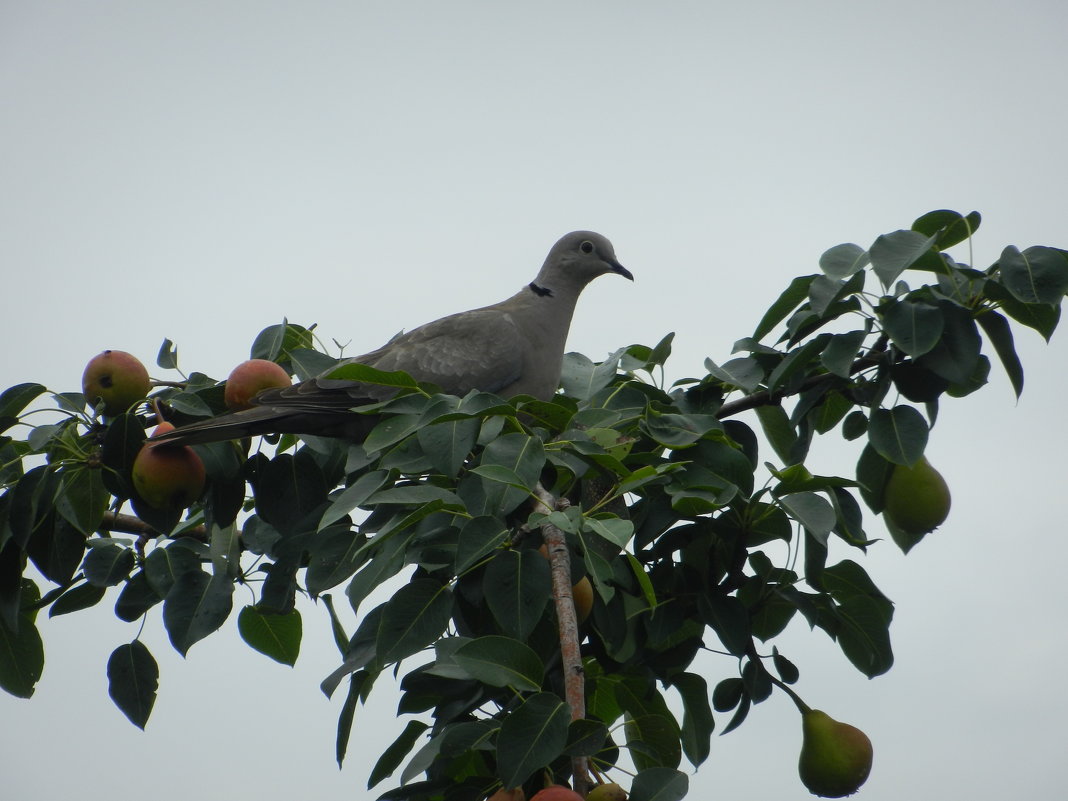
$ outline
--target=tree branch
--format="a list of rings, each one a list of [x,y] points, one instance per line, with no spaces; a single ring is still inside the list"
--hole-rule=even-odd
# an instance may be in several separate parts
[[[553,584],[553,595],[559,629],[564,680],[565,698],[570,710],[572,721],[585,718],[584,681],[584,670],[582,665],[578,622],[574,604],[571,580],[570,557],[564,533],[554,525],[546,523],[541,526],[543,540],[549,555]],[[573,789],[584,797],[590,784],[587,759],[583,757],[574,757],[572,761]],[[534,488],[538,499],[547,512],[565,509],[571,504],[566,498],[555,499],[540,483]]]
[[[742,412],[763,406],[776,404],[784,397],[795,395],[841,377],[831,372],[807,378],[795,392],[778,394],[763,390],[722,405],[715,415],[719,419],[724,419]],[[851,376],[865,369],[878,365],[882,358],[886,345],[886,338],[884,334],[873,345],[867,354],[855,360],[850,368],[849,375]]]

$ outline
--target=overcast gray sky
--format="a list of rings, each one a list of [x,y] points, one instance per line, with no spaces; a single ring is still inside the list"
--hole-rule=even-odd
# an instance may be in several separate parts
[[[105,347],[129,350],[151,365],[164,337],[176,341],[183,367],[222,377],[245,357],[256,332],[285,316],[365,353],[402,328],[507,296],[533,276],[551,243],[565,231],[588,227],[608,235],[637,282],[598,280],[581,301],[569,345],[597,360],[617,347],[678,332],[669,377],[699,374],[706,355],[723,362],[793,275],[814,272],[823,249],[848,240],[863,245],[937,207],[984,213],[974,246],[975,265],[986,267],[1006,244],[1066,246],[1068,8],[1059,0],[1012,2],[453,2],[0,2],[0,259],[6,284],[0,388],[28,380],[75,391],[86,360]],[[890,674],[868,682],[850,666],[834,644],[797,621],[777,644],[800,667],[806,700],[868,731],[877,752],[864,800],[1053,798],[1068,785],[1063,739],[1068,695],[1060,676],[1067,658],[1064,393],[1068,330],[1047,345],[1030,330],[1017,335],[1028,383],[1018,404],[1000,370],[980,394],[944,404],[928,453],[954,489],[952,517],[907,558],[886,542],[861,561],[898,607],[892,629],[897,661]],[[154,801],[200,798],[363,798],[368,768],[404,725],[392,716],[397,698],[384,676],[357,724],[344,771],[333,764],[337,708],[317,688],[337,660],[322,608],[304,607],[305,645],[296,669],[283,668],[242,645],[232,622],[181,658],[170,648],[156,607],[142,635],[162,668],[159,699],[144,734],[128,723],[106,696],[106,656],[138,630],[115,619],[107,600],[97,611],[41,621],[48,663],[34,699],[0,696],[0,765],[6,798],[151,796]],[[691,780],[692,798],[806,799],[795,769],[801,727],[790,702],[779,695],[755,708],[742,729],[714,740],[712,756]],[[859,449],[832,437],[815,449],[813,470],[849,474]],[[735,671],[731,660],[709,658],[699,665],[711,684]],[[860,556],[840,544],[831,559]]]

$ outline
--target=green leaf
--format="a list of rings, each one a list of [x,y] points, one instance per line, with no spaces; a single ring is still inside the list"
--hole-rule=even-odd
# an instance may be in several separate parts
[[[366,537],[344,526],[338,526],[316,534],[309,549],[309,560],[305,578],[306,590],[314,597],[335,586],[351,576],[366,559],[364,546],[367,542]]]
[[[885,287],[890,287],[903,271],[910,268],[937,269],[941,262],[932,248],[937,238],[933,236],[926,236],[914,231],[901,230],[879,236],[869,250],[873,269]]]
[[[858,330],[842,334],[834,335],[820,355],[820,361],[828,371],[843,378],[847,378],[851,375],[853,363],[867,335],[866,331]]]
[[[682,746],[689,761],[696,767],[705,761],[710,753],[711,736],[714,729],[714,720],[709,703],[707,681],[698,674],[684,672],[671,677],[671,684],[679,693],[683,703]]]
[[[245,606],[238,615],[238,629],[241,637],[252,648],[282,664],[293,666],[298,658],[302,636],[302,620],[298,610],[294,609],[284,615],[259,610],[254,606]]]
[[[182,575],[189,572],[200,572],[200,558],[180,541],[165,547],[155,547],[146,558],[144,571],[150,585],[160,598],[166,598],[175,581]]]
[[[397,662],[429,645],[442,634],[452,614],[453,599],[448,587],[432,579],[424,578],[414,580],[400,589],[385,605],[378,628],[376,640],[376,649],[379,664],[385,665]]]
[[[846,278],[863,269],[870,261],[868,253],[856,244],[844,243],[833,247],[824,252],[819,259],[819,265],[822,271],[831,278],[840,279]]]
[[[917,366],[929,370],[942,377],[952,384],[964,385],[970,383],[979,368],[981,360],[981,338],[974,320],[968,311],[948,301],[941,301],[938,305],[943,315],[943,332],[937,344],[929,351],[914,361]]]
[[[460,531],[458,538],[454,573],[460,576],[503,544],[511,536],[511,532],[496,518],[491,516],[479,516],[467,520]]]
[[[1024,384],[1024,378],[1023,367],[1016,353],[1011,327],[1005,317],[991,309],[979,314],[976,320],[987,336],[994,348],[1010,380],[1017,398],[1021,395]]]
[[[688,778],[685,774],[677,770],[666,767],[655,766],[640,770],[632,782],[629,801],[681,801],[687,794],[689,789]]]
[[[884,330],[898,348],[914,358],[929,352],[938,342],[943,332],[943,316],[939,308],[926,303],[914,302],[907,299],[888,301],[881,309]]]
[[[115,615],[121,620],[128,622],[134,622],[146,614],[148,610],[163,600],[152,588],[143,569],[132,575],[127,581],[115,603]],[[104,588],[99,588],[102,593]]]
[[[374,682],[375,674],[368,671],[359,671],[350,677],[349,687],[338,720],[335,750],[335,757],[340,769],[343,763],[351,733],[356,708],[361,698]]]
[[[535,549],[529,548],[521,550],[506,550],[498,552],[486,569],[482,584],[486,604],[502,631],[522,640],[529,636],[539,621],[552,594],[551,572],[548,560]]]
[[[5,623],[0,623],[0,688],[17,697],[28,698],[32,696],[37,682],[43,673],[44,661],[43,642],[35,626],[36,606],[40,599],[40,593],[35,583],[28,579],[21,579],[20,610],[17,617],[17,631],[12,631]]]
[[[391,776],[410,752],[419,738],[429,726],[424,722],[410,719],[404,730],[380,757],[372,769],[367,782],[368,789],[372,788],[384,779]]]
[[[765,435],[776,454],[783,463],[788,464],[793,461],[792,455],[797,436],[786,412],[781,406],[777,404],[757,407],[755,411]]]
[[[912,225],[912,230],[927,236],[935,237],[935,247],[939,250],[945,250],[971,237],[978,228],[981,220],[980,213],[974,211],[965,216],[957,212],[949,210],[937,210],[928,213],[915,220]]]
[[[764,378],[764,370],[756,359],[749,357],[739,357],[728,361],[721,366],[717,364],[709,358],[705,359],[704,366],[708,373],[718,379],[726,385],[740,388],[748,393],[756,389]]]
[[[178,354],[177,349],[171,339],[165,338],[157,354],[156,363],[161,369],[177,369],[178,363]]]
[[[610,356],[601,364],[595,364],[587,357],[578,353],[566,353],[563,358],[561,378],[561,385],[565,394],[578,400],[587,400],[612,383],[616,376],[618,361],[624,351],[620,350]]]
[[[519,639],[492,635],[477,638],[461,646],[453,655],[453,660],[471,677],[485,684],[500,687],[510,687],[518,691],[536,691],[541,688],[544,675],[544,665],[534,650]]]
[[[369,498],[386,484],[389,478],[389,472],[385,470],[375,470],[364,474],[339,494],[331,497],[330,502],[318,524],[318,530],[321,531],[333,523],[346,516],[356,508],[366,503]]]
[[[220,628],[232,609],[233,584],[227,579],[218,576],[210,577],[205,573],[198,571],[184,573],[176,579],[164,601],[163,620],[172,644],[184,657],[192,645]]]
[[[568,707],[553,693],[537,693],[526,698],[523,703],[503,720],[497,740],[497,774],[505,787],[516,787],[521,785],[537,770],[551,763],[561,754],[567,743],[569,716]]]
[[[795,277],[789,286],[772,305],[758,324],[752,338],[758,341],[769,333],[802,303],[808,299],[808,288],[817,275]]]
[[[748,612],[736,597],[717,594],[710,594],[698,596],[698,607],[704,621],[713,629],[723,645],[732,655],[743,656],[751,643],[749,617]]]
[[[821,543],[825,543],[836,522],[836,517],[833,507],[827,499],[813,492],[802,492],[779,497],[779,502],[792,517],[797,520]]]
[[[476,417],[453,419],[420,428],[417,433],[419,443],[436,470],[445,475],[454,478],[459,472],[475,445],[481,428],[481,420]]]
[[[116,705],[134,725],[143,730],[148,720],[155,701],[158,687],[159,670],[156,661],[147,647],[138,639],[130,643],[118,646],[112,653],[107,663],[107,674],[109,682],[109,695]]]
[[[608,728],[602,721],[585,718],[570,721],[565,752],[568,756],[595,756],[603,750],[608,737]]]
[[[583,528],[594,532],[620,549],[625,548],[633,536],[634,532],[634,525],[632,521],[618,518],[595,518],[583,517]]]
[[[1068,260],[1057,249],[1046,247],[1031,247],[1022,251],[1009,245],[1002,253],[998,263],[1002,285],[1018,300],[1026,304],[1039,304],[1058,305],[1068,291]]]
[[[49,618],[92,607],[104,597],[106,591],[104,587],[95,586],[86,582],[76,585],[59,596],[49,607]]]
[[[927,443],[929,432],[927,424],[922,414],[913,407],[905,405],[899,405],[890,410],[878,409],[871,412],[868,431],[869,441],[876,451],[889,461],[902,465],[911,466],[922,456]]]
[[[47,391],[45,386],[34,383],[21,383],[4,390],[0,397],[0,432],[5,431],[17,422],[20,414],[32,401]]]
[[[112,543],[105,543],[89,549],[82,564],[82,569],[89,583],[99,587],[114,586],[127,577],[135,564],[135,557],[132,549]]]

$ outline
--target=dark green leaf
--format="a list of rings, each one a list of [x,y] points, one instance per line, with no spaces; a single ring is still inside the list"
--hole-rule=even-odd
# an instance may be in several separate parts
[[[125,579],[136,564],[133,549],[112,543],[105,543],[89,549],[82,565],[82,569],[89,583],[99,587],[113,586]]]
[[[549,562],[537,550],[529,548],[521,550],[506,550],[498,552],[486,569],[483,580],[483,588],[486,604],[503,632],[523,641],[528,637],[540,619],[547,603],[552,596],[552,586]]]
[[[865,331],[859,330],[837,335],[834,335],[820,355],[820,360],[824,367],[830,372],[841,377],[846,378],[851,375],[854,362],[867,334]]]
[[[366,537],[346,527],[339,526],[318,533],[312,541],[305,580],[306,588],[313,598],[351,577],[365,560],[362,552],[367,541]]]
[[[776,404],[757,407],[755,411],[765,435],[776,454],[784,464],[792,463],[792,455],[797,436],[786,412],[781,406]]]
[[[504,719],[497,740],[497,772],[505,787],[516,787],[521,785],[537,770],[549,764],[561,754],[567,743],[569,716],[568,707],[553,693],[537,693],[526,698],[523,703]]]
[[[37,682],[42,675],[44,663],[44,652],[42,640],[35,626],[36,606],[40,599],[40,593],[35,583],[27,578],[21,581],[20,610],[17,619],[17,632],[10,629],[6,624],[0,623],[0,688],[17,697],[28,698],[32,696]]]
[[[107,665],[107,674],[109,682],[109,695],[118,707],[134,725],[143,730],[153,707],[158,687],[159,670],[156,661],[147,647],[139,639],[119,646],[112,652]]]
[[[886,459],[897,464],[911,466],[922,456],[928,439],[929,432],[927,424],[921,413],[911,406],[900,405],[890,409],[876,409],[870,414],[868,434],[871,445]]]
[[[703,676],[693,673],[681,673],[672,677],[671,684],[679,693],[683,703],[682,746],[689,761],[696,767],[705,761],[710,753],[711,736],[714,729],[714,720],[709,703],[707,683]]]
[[[1012,385],[1017,399],[1021,395],[1024,383],[1023,367],[1016,353],[1011,327],[1005,317],[995,311],[987,310],[977,316],[977,322],[986,334],[998,355]]]
[[[344,517],[358,507],[364,504],[371,496],[385,485],[389,478],[389,472],[385,470],[375,470],[364,474],[339,494],[331,497],[331,501],[319,523],[318,527],[320,531]]]
[[[410,752],[419,738],[428,727],[426,723],[415,720],[410,720],[401,734],[382,754],[374,766],[369,776],[367,786],[369,790],[384,779],[392,775]]]
[[[601,752],[608,737],[608,728],[602,721],[585,718],[572,720],[569,726],[567,742],[565,753],[570,756],[594,756]]]
[[[22,383],[4,390],[0,397],[0,431],[4,431],[14,425],[22,411],[35,399],[47,391],[45,386],[34,383]]]
[[[159,597],[165,598],[176,580],[182,575],[189,572],[198,572],[202,569],[199,557],[192,551],[179,542],[165,547],[156,547],[147,556],[144,569],[148,582]]]
[[[642,769],[635,777],[631,786],[630,801],[679,801],[687,795],[689,789],[688,778],[685,774],[677,770],[666,767],[655,766]]]
[[[241,637],[250,647],[283,664],[293,666],[298,658],[302,636],[302,623],[299,611],[294,609],[285,614],[278,614],[262,611],[253,606],[245,606],[238,615],[238,629]]]
[[[835,246],[822,253],[819,262],[820,269],[828,276],[837,279],[847,278],[865,267],[870,261],[868,253],[856,244],[848,243]]]
[[[76,584],[73,588],[69,589],[56,599],[49,608],[49,618],[92,607],[102,599],[106,591],[104,587],[95,586],[87,582]]]
[[[949,210],[937,210],[928,213],[915,220],[912,225],[912,230],[927,236],[935,237],[935,247],[939,250],[945,250],[971,237],[978,228],[981,220],[979,212],[974,211],[965,216],[957,212]]]
[[[490,686],[511,687],[518,691],[538,691],[541,687],[544,675],[544,666],[537,654],[531,647],[517,639],[495,635],[476,638],[460,647],[453,655],[453,660],[471,677]]]
[[[747,392],[752,392],[759,386],[764,377],[764,370],[757,359],[750,357],[739,357],[728,361],[721,366],[708,358],[705,359],[704,365],[709,374],[715,377],[728,386],[737,387]]]
[[[385,665],[401,660],[427,646],[440,636],[451,616],[453,603],[450,589],[431,579],[417,579],[402,587],[385,606],[377,632],[377,651],[379,664]]]
[[[713,629],[723,645],[734,656],[743,656],[751,643],[748,611],[735,597],[716,594],[698,596],[698,606],[705,622]]]
[[[817,275],[795,277],[789,286],[772,305],[758,324],[752,338],[758,341],[769,333],[795,309],[808,298],[808,288]]]
[[[922,268],[931,269],[931,266],[941,264],[932,248],[936,240],[935,236],[926,236],[914,231],[901,230],[879,236],[869,250],[873,269],[885,287],[890,287],[903,271],[910,268]]]
[[[1016,248],[1009,245],[1002,253],[998,263],[1002,283],[1015,298],[1025,304],[1037,304],[1058,305],[1068,291],[1068,260],[1057,249],[1045,247],[1031,247],[1022,252]]]
[[[136,621],[156,604],[163,600],[151,587],[144,570],[140,570],[132,575],[127,581],[115,603],[115,615],[121,620],[128,622]],[[102,593],[103,588],[99,588]]]
[[[779,502],[793,518],[799,521],[812,536],[822,543],[826,543],[828,536],[833,529],[836,519],[833,507],[824,497],[813,492],[800,492],[779,497]]]
[[[218,629],[229,615],[232,607],[233,584],[229,580],[218,577],[209,577],[205,572],[185,572],[177,578],[164,601],[163,620],[173,646],[184,656],[192,645]]]
[[[884,330],[898,348],[914,358],[929,352],[938,342],[943,332],[943,316],[939,308],[926,303],[914,302],[907,299],[898,299],[881,306]]]

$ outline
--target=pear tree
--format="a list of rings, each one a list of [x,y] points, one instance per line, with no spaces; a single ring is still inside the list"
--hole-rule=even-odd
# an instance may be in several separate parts
[[[859,790],[872,767],[871,741],[858,727],[834,720],[804,699],[804,654],[782,654],[775,640],[794,619],[835,642],[846,660],[868,678],[891,669],[893,604],[865,572],[862,557],[870,547],[916,548],[949,514],[950,488],[924,454],[943,403],[981,390],[996,361],[1019,396],[1025,375],[1012,340],[1019,325],[1052,337],[1068,285],[1068,252],[1051,246],[1006,247],[989,267],[963,264],[948,252],[975,233],[980,216],[939,210],[878,238],[867,248],[845,243],[825,251],[815,272],[793,279],[727,356],[668,386],[662,381],[673,338],[622,348],[600,362],[569,353],[559,394],[548,401],[475,392],[456,398],[401,374],[349,366],[345,376],[387,387],[386,400],[351,410],[379,420],[364,442],[282,435],[188,447],[145,443],[150,431],[205,419],[244,404],[254,390],[320,375],[338,361],[309,327],[284,321],[261,332],[233,386],[200,372],[179,372],[176,347],[165,340],[149,385],[131,355],[113,349],[89,362],[81,392],[24,382],[0,393],[0,687],[28,699],[43,676],[46,616],[111,613],[131,625],[106,664],[110,697],[133,724],[144,729],[158,692],[159,666],[139,632],[159,624],[182,655],[236,614],[240,638],[267,657],[291,665],[299,652],[308,608],[320,613],[319,630],[338,644],[337,662],[323,666],[322,692],[343,697],[335,755],[344,760],[357,710],[377,685],[400,683],[397,732],[367,778],[381,799],[417,801],[539,798],[682,799],[688,791],[684,760],[696,769],[711,755],[713,733],[735,730],[774,692],[787,693],[801,713],[799,769],[799,781],[816,795],[841,796]],[[805,464],[819,436],[842,437],[856,448],[857,460],[838,475],[816,475]],[[695,671],[693,661],[702,650],[723,654],[718,675]],[[894,543],[878,543],[865,527],[881,513]],[[256,601],[235,610],[233,593],[240,583]],[[359,623],[346,631],[337,604],[349,604]]]

